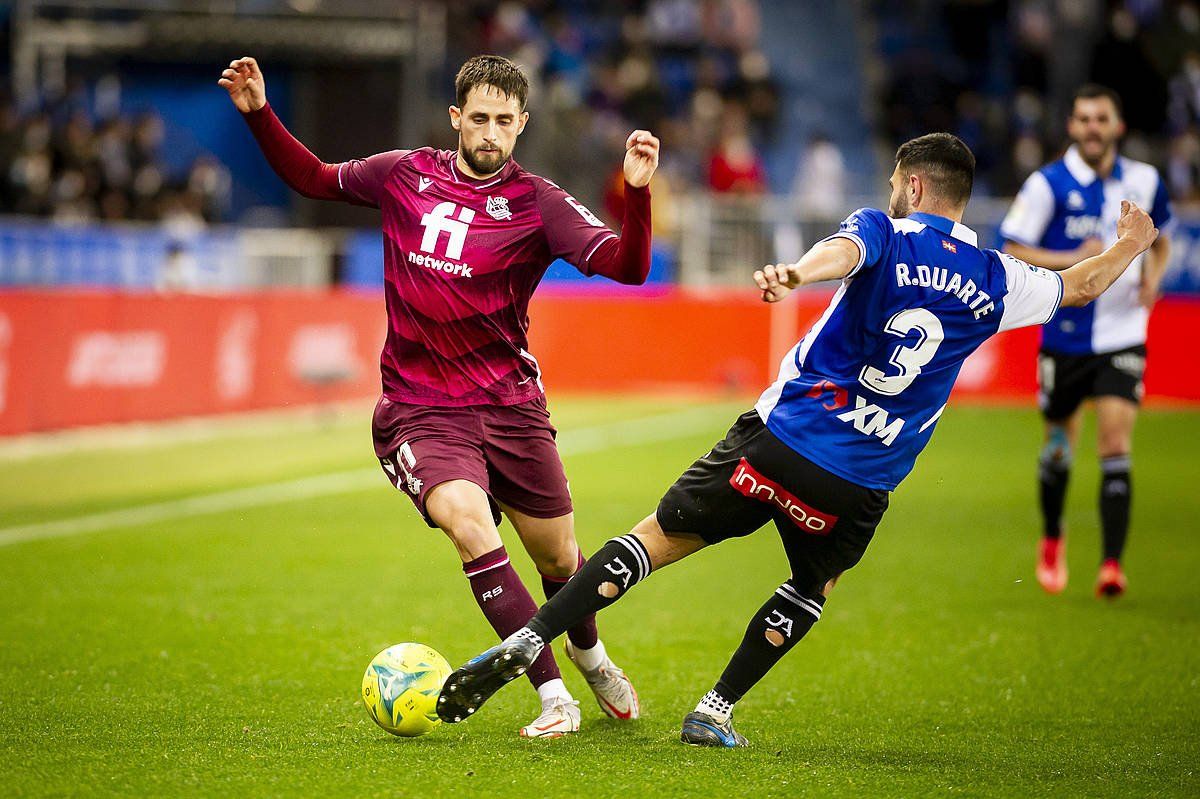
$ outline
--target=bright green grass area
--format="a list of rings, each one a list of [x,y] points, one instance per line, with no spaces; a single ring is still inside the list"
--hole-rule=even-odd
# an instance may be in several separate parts
[[[452,549],[383,481],[344,494],[0,547],[0,795],[431,796],[1194,796],[1200,793],[1200,563],[1197,413],[1147,411],[1137,429],[1134,529],[1126,560],[1131,592],[1115,604],[1094,600],[1091,589],[1099,551],[1096,504],[1098,469],[1087,429],[1069,496],[1071,585],[1061,597],[1045,596],[1032,578],[1037,525],[1033,469],[1041,433],[1032,410],[948,409],[929,449],[897,495],[865,559],[843,579],[815,630],[738,706],[738,727],[753,743],[746,751],[701,751],[677,743],[679,721],[721,672],[749,617],[788,572],[773,530],[727,543],[655,575],[600,618],[608,649],[637,681],[645,717],[632,725],[604,720],[564,656],[565,678],[584,704],[584,732],[559,741],[523,741],[514,733],[536,713],[536,697],[525,681],[507,688],[470,721],[412,741],[390,738],[368,719],[357,697],[362,672],[374,652],[406,639],[429,643],[457,665],[493,641],[471,598]],[[213,438],[0,460],[0,528],[331,472],[373,467],[366,406],[358,414],[234,427]],[[567,457],[582,544],[589,551],[649,513],[671,480],[720,436],[745,403],[706,402],[712,413],[695,422],[699,400],[560,398],[553,408],[565,447],[585,429],[658,414],[665,440],[633,445],[614,433],[611,445]],[[520,545],[507,525],[502,532],[515,555]],[[534,586],[527,558],[513,557]]]

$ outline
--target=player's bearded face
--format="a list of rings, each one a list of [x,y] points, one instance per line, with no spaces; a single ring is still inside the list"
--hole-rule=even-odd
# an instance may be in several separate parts
[[[902,176],[898,164],[890,179],[891,193],[888,211],[889,216],[895,219],[906,218],[912,211],[909,201],[907,190],[908,181]]]
[[[1093,165],[1099,164],[1116,145],[1124,132],[1124,124],[1113,102],[1104,96],[1096,98],[1083,98],[1076,100],[1068,125],[1069,136],[1078,148],[1085,161]]]
[[[519,101],[490,86],[481,86],[472,89],[461,109],[451,108],[452,125],[459,131],[459,154],[470,170],[479,176],[487,176],[500,170],[512,156],[516,141],[528,118],[528,114],[520,109]]]

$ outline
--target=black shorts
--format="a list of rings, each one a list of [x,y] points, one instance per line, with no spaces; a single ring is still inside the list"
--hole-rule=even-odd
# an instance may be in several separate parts
[[[657,520],[665,532],[697,534],[709,544],[754,533],[769,521],[774,521],[781,537],[796,588],[804,595],[820,591],[827,582],[860,561],[888,505],[890,492],[858,486],[810,462],[771,434],[755,410],[741,415],[724,438],[709,453],[694,463],[665,494],[657,508]]]
[[[1142,345],[1104,354],[1069,355],[1042,350],[1039,354],[1039,405],[1045,418],[1052,421],[1065,420],[1076,411],[1085,399],[1113,395],[1139,404],[1143,395],[1143,378],[1146,360],[1146,347]]]

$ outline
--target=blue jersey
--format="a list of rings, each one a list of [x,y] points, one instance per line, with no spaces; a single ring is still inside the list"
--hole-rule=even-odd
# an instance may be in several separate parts
[[[761,396],[756,409],[771,432],[805,458],[858,485],[891,491],[910,472],[919,453],[927,445],[965,359],[997,331],[1047,322],[1059,307],[1063,286],[1060,276],[996,251],[979,249],[975,232],[946,218],[919,213],[897,220],[876,209],[860,209],[845,220],[835,236],[850,239],[860,250],[860,262],[843,281],[827,309],[805,337],[784,357],[776,382]]]
[[[1102,180],[1072,146],[1062,159],[1049,164],[1029,176],[1001,225],[1001,236],[1016,243],[1058,251],[1075,250],[1088,238],[1100,239],[1106,247],[1115,242],[1121,200],[1130,200],[1147,209],[1156,227],[1165,234],[1173,216],[1166,189],[1155,167],[1119,155],[1109,176]],[[1043,349],[1057,353],[1078,355],[1112,352],[1145,343],[1149,311],[1138,302],[1143,256],[1139,256],[1102,296],[1085,307],[1063,308],[1043,330]]]

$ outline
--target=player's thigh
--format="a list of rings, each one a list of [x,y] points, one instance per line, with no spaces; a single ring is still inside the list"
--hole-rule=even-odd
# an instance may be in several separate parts
[[[669,533],[695,535],[708,544],[714,544],[729,538],[746,536],[756,531],[770,521],[772,512],[770,501],[764,499],[770,481],[752,478],[746,481],[746,474],[757,473],[747,460],[756,441],[767,432],[758,415],[752,411],[740,416],[727,433],[708,453],[693,463],[664,494],[655,513],[655,521],[660,529]]]
[[[1133,430],[1136,419],[1138,407],[1143,396],[1143,381],[1146,359],[1146,350],[1144,346],[1137,346],[1099,357],[1095,387],[1098,434],[1098,449],[1101,457],[1124,454],[1131,451]]]
[[[443,528],[452,539],[471,537],[479,526],[480,498],[482,494],[484,514],[493,531],[499,520],[499,509],[488,494],[488,473],[477,424],[469,411],[462,409],[432,408],[394,403],[384,397],[377,405],[372,424],[375,452],[385,473],[396,488],[406,494],[430,526]],[[433,493],[442,488],[437,520],[430,514],[428,502]],[[485,535],[488,541],[499,540]]]
[[[555,441],[557,432],[551,423],[544,399],[513,406],[496,406],[479,409],[483,435],[483,444],[491,493],[501,504],[533,518],[550,519],[571,515],[573,508],[564,468]]]
[[[1082,404],[1094,391],[1095,367],[1094,356],[1080,355],[1067,355],[1042,351],[1038,355],[1039,407],[1048,425],[1064,424],[1074,417]]]
[[[1102,458],[1132,453],[1132,439],[1138,411],[1138,405],[1129,399],[1115,396],[1100,396],[1095,401],[1098,439],[1097,443],[1098,455]]]
[[[449,537],[464,563],[474,560],[499,548],[502,544],[493,513],[494,506],[489,496],[478,484],[469,480],[455,479],[440,483],[431,489],[425,499],[426,516]]]
[[[574,574],[579,565],[579,548],[575,538],[573,513],[550,518],[542,518],[530,515],[502,503],[502,510],[516,530],[524,546],[541,574],[554,577],[567,577]]]
[[[827,592],[840,575],[857,564],[864,555],[888,506],[889,492],[857,485],[802,457],[773,436],[760,446],[764,462],[772,464],[785,478],[776,489],[774,520],[791,569],[792,583],[803,596],[811,596]]]
[[[676,562],[706,547],[708,543],[701,536],[691,533],[665,531],[661,526],[656,514],[651,514],[636,525],[630,533],[638,538],[646,549],[652,569],[658,569]]]

